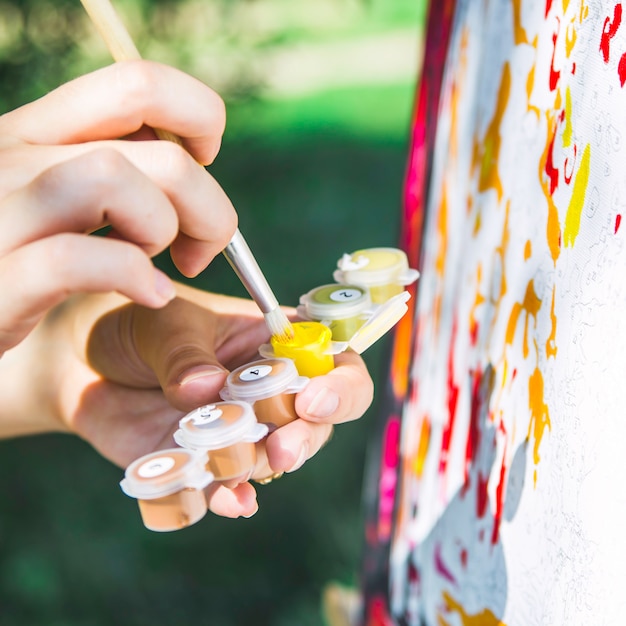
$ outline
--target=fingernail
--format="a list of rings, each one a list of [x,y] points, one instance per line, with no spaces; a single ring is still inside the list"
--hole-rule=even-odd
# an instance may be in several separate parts
[[[327,387],[323,387],[315,396],[309,406],[306,412],[308,416],[316,418],[326,418],[332,415],[337,409],[339,405],[339,395]]]
[[[175,298],[176,294],[176,289],[171,279],[163,272],[155,268],[154,272],[155,274],[155,289],[158,295],[168,302]]]
[[[259,508],[258,504],[257,502],[255,510],[250,514],[248,515],[243,515],[244,518],[248,519],[252,517],[257,513]]]
[[[177,381],[180,386],[183,386],[191,382],[199,379],[227,373],[224,369],[218,366],[208,365],[200,365],[187,370],[181,375]]]
[[[287,472],[288,473],[294,472],[300,468],[305,462],[308,458],[309,446],[307,442],[304,442],[301,448],[298,458],[294,464]]]

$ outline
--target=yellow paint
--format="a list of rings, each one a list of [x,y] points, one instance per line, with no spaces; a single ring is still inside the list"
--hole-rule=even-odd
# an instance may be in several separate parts
[[[529,379],[528,387],[529,389],[529,398],[530,420],[528,434],[528,438],[534,436],[533,459],[536,466],[540,460],[539,449],[546,428],[550,431],[551,425],[549,413],[549,409],[544,399],[544,383],[543,376],[539,368],[536,367]],[[536,471],[534,472],[535,483],[536,485]]]
[[[586,18],[587,18],[589,13],[589,9],[588,5],[583,1],[585,0],[581,0],[580,10],[579,15],[579,20],[581,24]]]
[[[562,4],[563,12],[564,14],[566,12],[569,5],[569,0],[562,0]]]
[[[568,85],[566,89],[565,100],[565,124],[562,137],[563,147],[569,147],[572,142],[572,124],[571,120],[572,112],[572,102],[570,86]]]
[[[580,223],[589,176],[590,164],[590,146],[588,143],[583,153],[580,166],[576,176],[570,201],[565,219],[564,236],[564,246],[573,247],[580,228]]]
[[[544,151],[539,161],[539,180],[548,206],[548,210],[546,230],[546,235],[548,246],[550,250],[552,258],[555,264],[560,254],[561,229],[558,214],[558,210],[550,192],[549,182],[545,174],[545,169],[551,143],[550,139],[555,131],[555,126],[556,122],[552,116],[548,113],[547,118],[547,139]]]
[[[509,98],[511,87],[511,74],[509,62],[503,65],[494,115],[488,127],[484,139],[475,141],[474,152],[475,165],[479,164],[479,172],[478,189],[482,192],[493,189],[497,192],[498,200],[502,199],[503,189],[499,174],[498,165],[501,143],[500,129]]]
[[[331,332],[328,327],[318,322],[310,322],[297,322],[293,324],[294,334],[293,338],[288,342],[271,339],[271,345],[276,356],[289,358],[293,359],[299,374],[303,376],[313,377],[325,374],[334,369],[334,360],[332,354],[328,353],[331,346]]]
[[[410,362],[412,351],[412,343],[411,339],[412,335],[415,298],[411,298],[407,304],[409,310],[400,320],[396,325],[395,330],[395,339],[393,342],[393,353],[390,362],[393,364],[391,370],[391,382],[395,398],[405,398],[408,387],[409,361]]]
[[[574,47],[576,42],[577,36],[577,31],[572,19],[572,23],[569,24],[567,28],[566,33],[565,49],[566,57],[569,58]]]
[[[522,303],[516,302],[513,306],[508,322],[506,334],[506,341],[507,345],[512,345],[515,335],[518,319],[523,310],[526,314],[523,341],[523,355],[525,359],[528,355],[529,350],[528,345],[528,324],[531,316],[535,318],[535,325],[537,315],[541,306],[541,301],[535,292],[532,278],[528,284],[524,298]]]
[[[521,0],[513,0],[513,18],[514,40],[516,45],[528,43],[527,34],[521,23]]]
[[[426,457],[429,446],[431,433],[430,422],[427,417],[424,417],[421,427],[418,444],[417,454],[415,455],[414,468],[415,475],[419,478],[422,476]]]
[[[455,612],[459,615],[461,626],[506,626],[506,624],[496,617],[491,610],[487,609],[475,614],[471,614],[467,613],[460,603],[453,598],[449,592],[443,591],[443,599],[446,612]]]
[[[524,260],[527,260],[531,257],[532,253],[532,247],[531,240],[527,240],[525,245],[524,252]]]
[[[549,336],[546,342],[546,353],[547,357],[555,357],[557,353],[556,338],[556,333],[557,319],[555,313],[555,292],[556,288],[553,285],[552,291],[551,308],[550,312],[551,326],[551,331]]]

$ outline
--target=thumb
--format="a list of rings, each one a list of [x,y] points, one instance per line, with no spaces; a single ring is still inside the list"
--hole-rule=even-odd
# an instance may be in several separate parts
[[[224,385],[228,372],[219,362],[215,354],[215,343],[217,318],[212,312],[182,298],[177,298],[161,309],[152,309],[136,305],[133,323],[134,346],[139,357],[153,372],[169,403],[179,410],[190,411],[200,406],[220,399],[218,393]]]

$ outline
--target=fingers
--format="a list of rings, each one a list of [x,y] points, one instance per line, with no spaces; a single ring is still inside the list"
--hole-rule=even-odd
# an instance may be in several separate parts
[[[77,194],[88,193],[80,190],[94,179],[109,193],[126,194],[136,196],[146,191],[147,183],[138,183],[139,174],[131,175],[130,170],[133,166],[149,179],[166,197],[174,208],[177,215],[179,234],[172,244],[171,254],[178,268],[184,275],[195,276],[228,244],[237,226],[237,215],[231,202],[216,180],[180,146],[168,141],[107,141],[64,146],[20,146],[0,151],[0,197],[30,184],[41,175],[40,186],[55,184],[55,174],[45,175],[46,170],[68,161],[78,172],[73,181]],[[155,190],[137,205],[150,210],[149,199],[157,195]],[[164,223],[157,227],[167,233],[172,220],[166,216]],[[143,230],[152,231],[157,228],[155,221],[143,225]],[[124,165],[123,158],[115,159],[112,150],[121,155],[130,163]],[[83,158],[95,168],[93,173],[87,165],[81,167]],[[135,192],[128,186],[132,183],[139,186]],[[155,207],[160,219],[165,212]],[[84,179],[79,175],[86,171],[88,176]],[[61,194],[60,181],[56,181]]]
[[[243,483],[231,489],[217,483],[213,483],[205,491],[207,499],[209,510],[218,515],[231,518],[244,517],[250,517],[255,514],[258,509],[255,489],[248,483]]]
[[[331,436],[334,427],[330,424],[314,424],[301,419],[298,419],[272,432],[265,440],[265,453],[267,457],[267,463],[275,473],[296,471],[322,448]],[[265,478],[268,473],[262,454],[253,478]]]
[[[90,238],[74,234],[63,234],[45,238],[26,245],[0,259],[0,294],[11,294],[11,298],[0,296],[2,303],[0,307],[0,350],[5,350],[17,344],[34,326],[46,311],[66,298],[70,294],[78,292],[100,292],[117,291],[138,303],[151,307],[164,306],[175,294],[174,285],[163,273],[155,269],[150,260],[137,246],[124,242],[94,237]]]
[[[305,420],[322,423],[333,423],[337,424],[356,419],[362,416],[372,402],[374,389],[372,381],[362,358],[355,353],[348,351],[335,356],[335,368],[331,372],[324,376],[312,378],[308,385],[296,397],[296,412]]]
[[[161,310],[151,310],[140,307],[135,308],[133,324],[135,348],[139,356],[154,373],[168,401],[179,410],[190,411],[211,401],[219,400],[218,392],[223,386],[228,373],[219,362],[215,354],[215,346],[218,321],[210,311],[181,298],[176,298]]]
[[[220,97],[206,85],[188,75],[173,68],[149,61],[130,61],[115,64],[67,83],[38,100],[0,118],[0,129],[17,136],[27,143],[48,144],[66,144],[122,137],[141,129],[144,125],[167,130],[183,138],[185,147],[199,163],[210,164],[218,152],[225,124],[225,107]]]
[[[46,170],[27,185],[18,189],[0,202],[0,256],[26,244],[62,232],[87,233],[110,223],[118,236],[134,243],[144,250],[149,257],[165,249],[175,237],[178,230],[176,211],[164,193],[117,151],[110,149],[101,149],[56,165]]]

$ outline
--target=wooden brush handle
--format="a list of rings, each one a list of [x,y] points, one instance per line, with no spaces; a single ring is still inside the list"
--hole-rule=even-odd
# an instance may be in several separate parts
[[[106,44],[109,51],[115,61],[140,60],[141,56],[124,24],[109,0],[81,0],[83,7]],[[168,140],[182,146],[182,141],[179,137],[168,131],[157,129],[153,129],[159,139]]]

